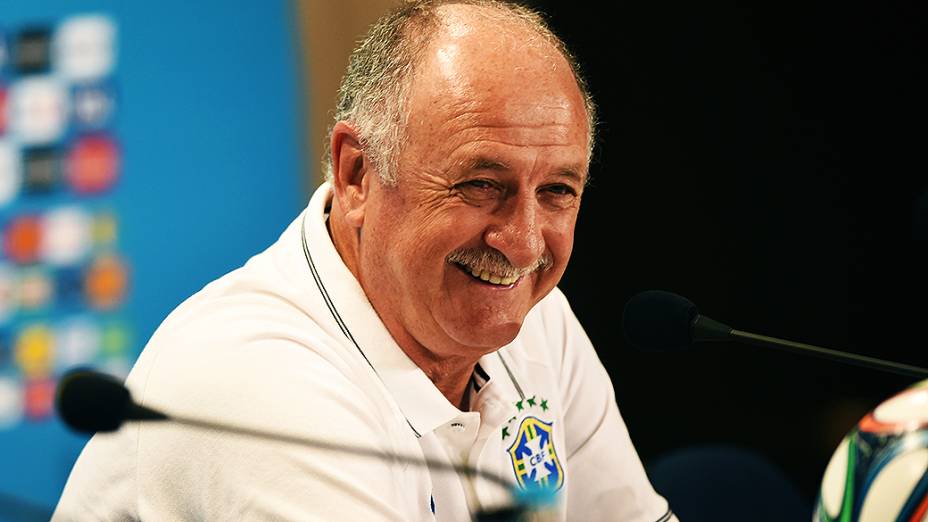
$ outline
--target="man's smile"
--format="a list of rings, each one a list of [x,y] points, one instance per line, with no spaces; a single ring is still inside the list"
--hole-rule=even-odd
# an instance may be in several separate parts
[[[514,287],[522,278],[522,274],[516,274],[508,276],[496,274],[485,270],[478,270],[457,262],[450,262],[463,272],[472,278],[481,282],[495,287],[508,288]]]

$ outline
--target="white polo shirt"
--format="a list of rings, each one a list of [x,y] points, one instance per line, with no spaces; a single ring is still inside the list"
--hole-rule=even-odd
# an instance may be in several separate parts
[[[189,298],[169,315],[148,342],[126,382],[137,402],[188,418],[202,419],[310,440],[319,440],[448,464],[467,465],[504,478],[521,488],[536,483],[557,487],[558,503],[546,514],[551,520],[652,522],[674,520],[666,502],[651,487],[616,406],[612,383],[562,293],[556,289],[530,311],[516,340],[479,361],[469,389],[471,411],[463,412],[450,403],[394,342],[332,244],[325,223],[332,189],[323,183],[306,209],[270,248]],[[405,463],[394,458],[375,459],[300,445],[164,423],[132,423],[113,434],[98,434],[86,445],[71,474],[52,520],[217,520],[464,521],[476,510],[508,505],[510,493],[492,480]]]

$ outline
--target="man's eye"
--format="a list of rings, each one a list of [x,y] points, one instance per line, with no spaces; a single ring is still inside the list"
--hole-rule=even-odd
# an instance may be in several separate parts
[[[573,207],[578,202],[579,198],[577,191],[572,186],[564,184],[554,184],[545,186],[539,191],[539,195],[540,199],[555,208],[559,208],[564,209]]]
[[[573,188],[567,185],[558,184],[545,187],[545,189],[548,193],[553,194],[559,196],[575,196],[576,192]]]
[[[501,186],[497,183],[491,180],[483,179],[474,179],[465,181],[455,185],[456,192],[467,200],[475,202],[498,198],[502,190]]]
[[[470,180],[464,184],[474,188],[485,190],[495,189],[495,185],[491,182],[487,180],[477,179],[479,180]]]

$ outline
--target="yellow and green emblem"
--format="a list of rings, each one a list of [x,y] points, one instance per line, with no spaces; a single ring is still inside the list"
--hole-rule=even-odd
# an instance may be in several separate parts
[[[555,450],[553,432],[553,422],[545,422],[533,416],[527,416],[522,420],[512,444],[508,449],[516,479],[520,487],[524,489],[535,487],[542,487],[557,490],[562,487],[564,480],[564,472]]]

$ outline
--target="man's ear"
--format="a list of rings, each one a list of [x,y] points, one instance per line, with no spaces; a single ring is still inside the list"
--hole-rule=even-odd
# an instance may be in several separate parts
[[[335,193],[336,202],[349,225],[360,229],[364,219],[364,209],[369,193],[371,177],[377,175],[372,171],[370,162],[362,149],[360,135],[352,126],[345,122],[341,121],[335,124],[331,133],[331,143],[332,181]]]

